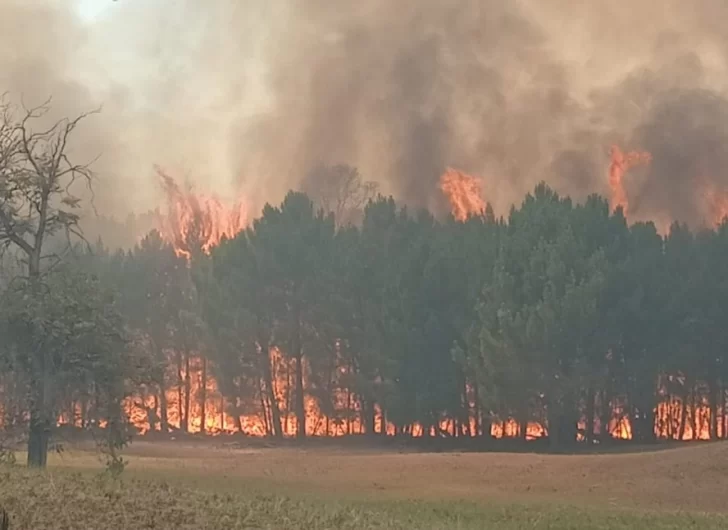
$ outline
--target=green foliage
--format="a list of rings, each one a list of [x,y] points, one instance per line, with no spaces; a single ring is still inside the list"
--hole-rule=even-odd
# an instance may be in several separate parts
[[[662,237],[651,222],[628,225],[620,209],[612,213],[606,200],[594,195],[577,205],[542,183],[502,220],[489,209],[462,222],[438,221],[426,211],[412,212],[389,197],[372,197],[363,208],[361,224],[340,223],[303,193],[290,192],[279,206],[267,205],[247,230],[213,248],[209,256],[195,250],[189,263],[153,231],[130,252],[110,253],[100,245],[41,281],[12,283],[3,310],[8,341],[0,358],[6,371],[17,373],[21,383],[37,389],[48,373],[47,420],[71,399],[96,399],[97,389],[112,397],[132,394],[154,430],[188,429],[191,401],[206,402],[204,391],[193,392],[188,367],[193,359],[201,358],[223,397],[225,413],[240,422],[241,414],[259,414],[270,435],[282,436],[284,423],[295,415],[303,426],[306,405],[311,399],[335,426],[355,416],[364,433],[382,432],[385,422],[399,434],[412,432],[415,424],[434,436],[488,434],[490,421],[516,420],[524,437],[528,421],[543,424],[555,449],[576,441],[578,423],[584,439],[597,440],[597,426],[613,421],[612,413],[629,417],[635,439],[654,441],[657,403],[670,396],[716,410],[723,405],[728,335],[725,331],[727,289],[728,227],[696,232],[678,224]],[[346,182],[353,183],[355,205],[371,194],[351,168],[338,167],[326,174],[344,187],[325,200],[348,204]],[[179,424],[169,422],[168,390],[177,390]],[[282,353],[286,381],[277,380],[269,350]],[[108,411],[120,406],[112,398],[99,401]],[[600,440],[609,438],[600,427]]]
[[[138,367],[128,347],[129,343],[123,318],[117,308],[113,291],[102,285],[97,277],[85,271],[80,264],[58,267],[54,272],[45,276],[43,281],[16,281],[3,295],[1,326],[6,341],[4,350],[6,367],[20,380],[29,382],[25,397],[32,418],[47,431],[52,431],[59,412],[58,406],[65,399],[96,399],[100,407],[95,421],[106,420],[109,425],[108,432],[115,432],[114,425],[122,426],[125,420],[119,405],[126,392],[126,383],[133,378]],[[48,438],[43,442],[47,451]]]

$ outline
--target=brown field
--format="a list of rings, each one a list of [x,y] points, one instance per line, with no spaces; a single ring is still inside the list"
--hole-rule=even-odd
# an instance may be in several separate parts
[[[273,502],[265,510],[271,516],[263,521],[230,524],[229,528],[620,528],[656,528],[722,528],[727,526],[728,501],[728,443],[695,444],[660,451],[612,454],[554,455],[499,453],[421,453],[308,447],[304,449],[245,447],[213,441],[185,442],[159,442],[137,441],[124,453],[129,462],[120,483],[105,479],[108,483],[127,484],[124,494],[135,498],[120,500],[126,514],[138,502],[155,498],[151,490],[180,491],[164,499],[207,499],[200,510],[228,510],[210,507],[223,496],[231,502]],[[50,458],[50,472],[43,476],[20,470],[12,471],[4,478],[27,483],[30,476],[36,490],[47,488],[51,492],[113,487],[100,485],[94,473],[103,469],[98,456],[89,446],[78,445]],[[284,502],[299,502],[299,509],[310,514],[328,514],[323,520],[309,514],[303,521],[277,512]],[[24,524],[14,528],[45,528],[35,520],[44,505],[35,492],[36,508]],[[185,524],[157,521],[137,528],[186,528]],[[331,510],[344,510],[340,524],[331,525]],[[374,525],[359,513],[371,513],[386,524]],[[423,506],[439,515],[418,519]],[[17,495],[10,503],[14,509],[24,509]],[[0,505],[9,492],[0,483]],[[83,499],[91,503],[93,492],[84,490]],[[210,521],[216,520],[218,513],[209,511]],[[77,486],[58,486],[72,480]],[[195,519],[196,528],[208,528]],[[90,523],[76,528],[97,528]],[[69,521],[81,521],[81,517],[69,517]],[[350,524],[349,515],[359,522]]]
[[[132,444],[125,452],[128,461],[127,474],[144,478],[155,476],[175,481],[208,482],[215,487],[232,489],[258,487],[293,494],[297,492],[351,498],[387,498],[433,500],[508,501],[541,501],[658,510],[728,512],[728,443],[694,444],[660,451],[617,454],[576,455],[548,455],[521,453],[415,453],[336,449],[247,448],[219,443],[139,442]],[[52,466],[75,469],[100,467],[99,459],[91,450],[72,449],[52,459]]]

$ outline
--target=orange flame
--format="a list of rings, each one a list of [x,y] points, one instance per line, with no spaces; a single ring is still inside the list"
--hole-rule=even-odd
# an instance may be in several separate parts
[[[490,431],[491,436],[495,438],[515,438],[521,436],[521,425],[512,418],[510,418],[503,422],[494,422],[491,424]],[[534,440],[542,437],[546,434],[545,430],[541,424],[537,422],[528,422],[526,429],[526,439],[530,440]]]
[[[627,214],[629,205],[626,190],[624,184],[624,177],[627,172],[634,167],[651,163],[652,157],[650,153],[646,152],[632,151],[628,153],[624,153],[617,145],[613,145],[610,150],[609,185],[611,189],[611,201],[613,209],[621,206],[625,215]]]
[[[654,433],[659,440],[711,440],[711,423],[715,422],[717,438],[724,439],[728,430],[727,407],[717,406],[715,419],[711,418],[712,412],[708,398],[704,395],[694,397],[686,403],[678,396],[664,395],[655,410]],[[205,434],[244,433],[249,436],[260,437],[270,434],[270,429],[264,408],[258,403],[239,403],[234,408],[220,393],[215,379],[208,374],[205,399]],[[442,417],[436,425],[426,428],[418,423],[397,427],[382,416],[381,409],[377,408],[375,416],[375,432],[389,436],[404,435],[414,437],[447,435],[473,437],[488,433],[495,438],[516,438],[522,436],[521,425],[511,417],[503,420],[497,418],[484,422],[485,432],[478,427],[481,423],[470,410],[469,426],[459,424],[451,418]],[[344,388],[336,394],[333,416],[326,416],[312,397],[306,397],[307,435],[334,437],[364,433],[360,401]],[[275,374],[274,388],[281,415],[283,434],[289,437],[296,435],[296,420],[291,401],[290,363],[279,350],[271,349],[270,356]],[[131,423],[142,433],[150,431],[150,418],[155,418],[156,429],[160,427],[159,402],[154,395],[146,395],[142,399],[138,394],[125,399],[124,409]],[[191,360],[191,383],[189,421],[189,433],[202,432],[201,359],[195,358]],[[618,399],[611,403],[612,413],[605,430],[613,439],[632,440],[633,430],[627,407]],[[179,386],[167,387],[168,423],[175,429],[181,428],[181,419],[184,413],[184,399],[180,402]],[[90,418],[90,411],[79,402],[74,402],[69,409],[59,415],[57,424],[84,427],[84,418]],[[530,421],[527,426],[526,439],[533,440],[547,436],[547,430],[542,422]],[[587,422],[583,417],[578,424],[580,431],[576,439],[583,440]],[[602,432],[599,418],[595,418],[594,434]],[[106,421],[100,421],[99,426],[103,427]],[[0,413],[0,426],[4,420]]]
[[[726,217],[728,217],[728,192],[725,190],[719,190],[714,183],[706,182],[704,194],[706,201],[708,211],[707,214],[711,223],[716,226],[721,224]]]
[[[179,186],[174,178],[165,173],[163,169],[156,167],[156,171],[161,178],[167,201],[167,213],[159,216],[161,234],[174,248],[177,255],[190,259],[194,251],[201,251],[207,253],[225,237],[231,238],[244,229],[247,223],[247,209],[241,201],[228,207],[215,197],[194,194],[191,186],[187,185],[184,189]]]
[[[445,193],[449,200],[452,213],[456,220],[461,221],[465,221],[469,215],[480,215],[486,210],[486,203],[482,196],[482,180],[478,178],[454,169],[448,168],[445,173],[441,176],[439,187]]]

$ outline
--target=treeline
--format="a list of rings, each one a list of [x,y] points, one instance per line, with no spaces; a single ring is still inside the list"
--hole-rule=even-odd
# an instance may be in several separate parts
[[[250,435],[289,436],[357,434],[465,438],[547,438],[555,448],[582,441],[728,438],[726,353],[728,349],[728,224],[696,233],[677,223],[663,237],[652,223],[627,224],[622,212],[597,195],[578,205],[542,183],[503,219],[489,208],[462,221],[438,220],[428,211],[412,211],[390,197],[372,196],[373,187],[352,170],[337,166],[306,193],[290,192],[278,207],[268,205],[245,231],[208,249],[216,220],[203,215],[186,219],[173,235],[151,231],[130,251],[108,251],[101,241],[90,249],[78,244],[75,252],[58,242],[79,230],[79,199],[68,191],[73,180],[91,178],[85,167],[71,165],[59,149],[77,122],[59,122],[56,128],[23,141],[25,123],[5,107],[4,119],[8,125],[0,186],[0,241],[5,249],[0,314],[0,422],[5,433],[27,434],[30,464],[44,466],[50,436],[60,423],[104,432],[113,463],[124,440],[125,421],[142,432],[238,432]]]
[[[338,226],[334,215],[316,207],[308,195],[290,192],[279,207],[267,206],[247,230],[213,248],[209,256],[195,247],[195,231],[187,232],[188,260],[154,231],[130,252],[107,253],[100,247],[82,259],[102,281],[119,293],[118,306],[150,366],[126,400],[127,414],[146,430],[231,431],[275,436],[294,435],[382,434],[463,437],[502,435],[520,438],[547,436],[553,446],[623,437],[646,443],[661,438],[726,438],[726,354],[728,350],[728,226],[696,233],[676,223],[663,238],[651,223],[628,224],[619,208],[613,213],[605,200],[595,195],[578,205],[541,184],[504,218],[496,218],[490,209],[463,222],[436,220],[428,211],[412,211],[381,195],[365,204],[361,224]],[[69,422],[84,426],[91,404],[71,395],[59,412]]]

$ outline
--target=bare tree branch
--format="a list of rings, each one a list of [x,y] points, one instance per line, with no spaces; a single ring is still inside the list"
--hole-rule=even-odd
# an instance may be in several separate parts
[[[21,97],[21,106],[14,106],[5,95],[0,98],[0,245],[16,246],[27,257],[28,277],[37,277],[50,267],[41,268],[41,260],[50,260],[51,264],[62,261],[66,251],[50,254],[42,251],[47,238],[61,231],[65,232],[69,248],[73,246],[72,235],[90,246],[83,236],[79,227],[80,216],[73,211],[81,208],[81,198],[74,195],[73,188],[79,180],[84,180],[93,197],[93,175],[89,164],[72,163],[67,153],[71,135],[85,118],[100,112],[100,108],[79,115],[72,119],[64,118],[41,128],[37,127],[39,120],[46,117],[51,108],[52,97],[36,107],[27,107]]]

